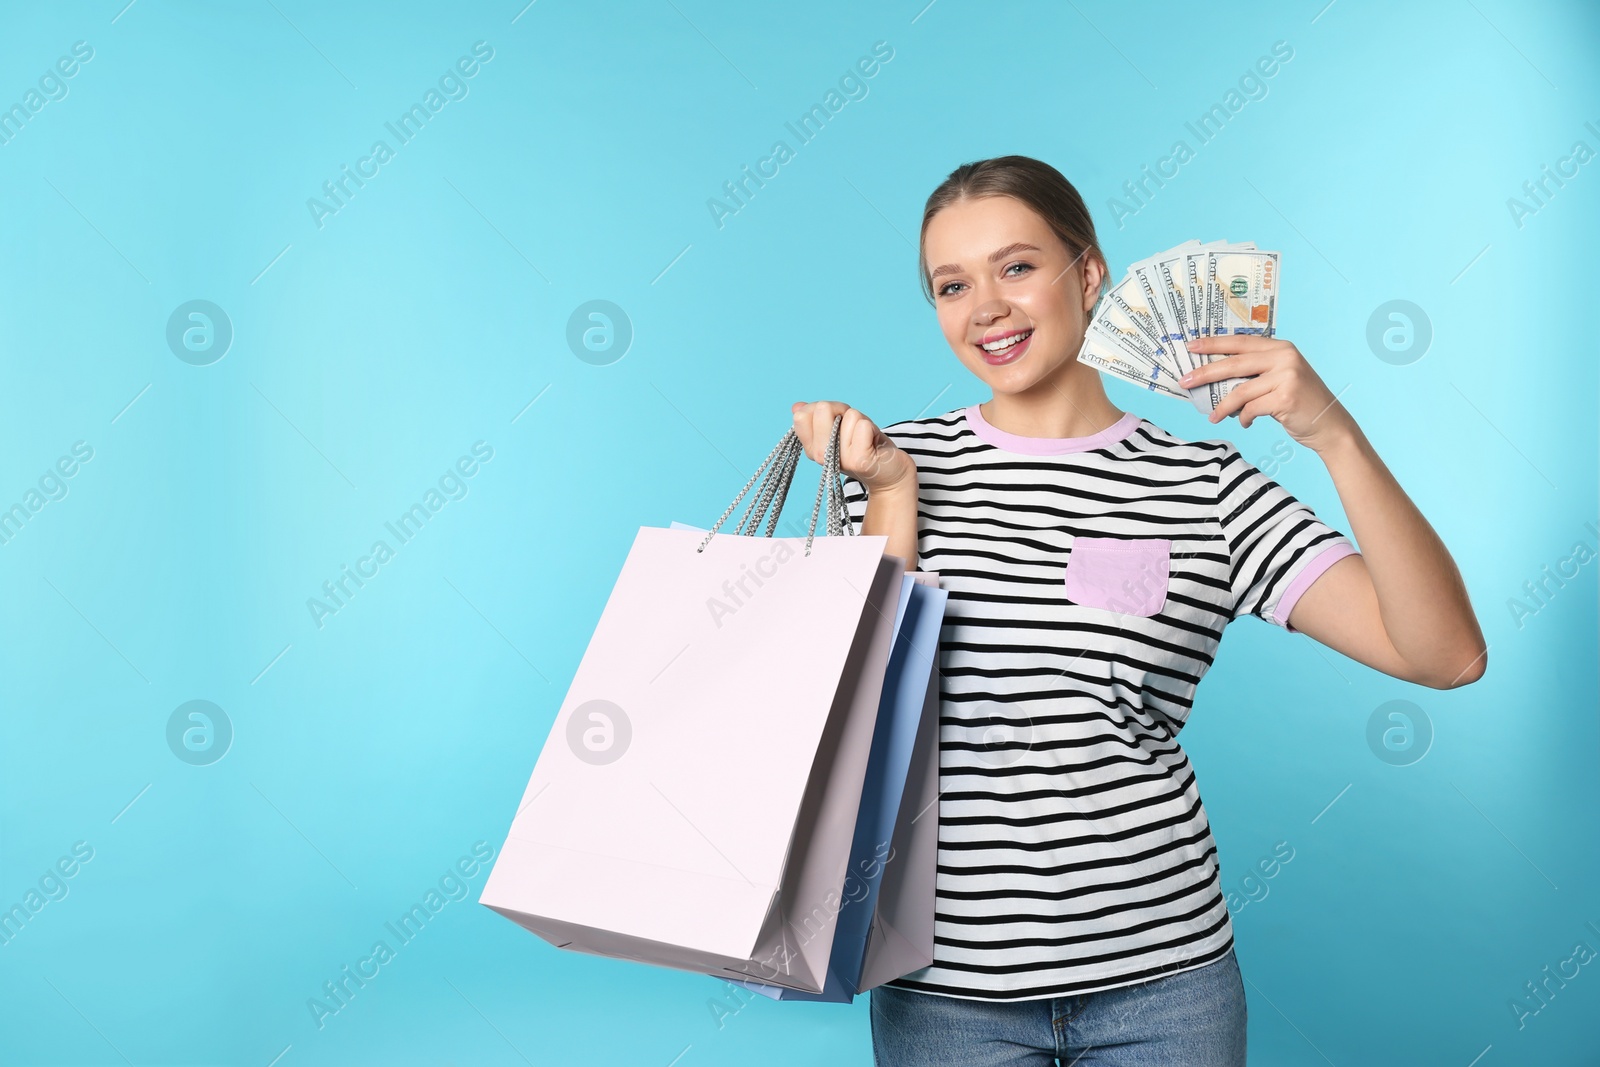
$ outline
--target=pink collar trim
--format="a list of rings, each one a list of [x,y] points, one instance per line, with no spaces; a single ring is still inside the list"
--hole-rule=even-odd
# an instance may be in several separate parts
[[[1016,435],[995,427],[984,418],[977,403],[965,408],[964,415],[969,429],[979,438],[999,449],[1026,455],[1052,455],[1081,452],[1108,446],[1129,437],[1141,419],[1134,412],[1127,412],[1117,422],[1103,430],[1089,436],[1062,438],[1041,438]]]

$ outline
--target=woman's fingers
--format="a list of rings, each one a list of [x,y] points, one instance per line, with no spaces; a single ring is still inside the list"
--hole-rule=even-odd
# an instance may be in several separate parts
[[[846,415],[842,429],[841,466],[867,484],[875,481],[878,476],[885,438],[877,426],[861,412],[853,410]]]
[[[843,472],[866,481],[874,480],[879,468],[886,439],[874,422],[862,412],[846,403],[834,401],[793,404],[795,429],[807,457],[820,464],[824,463],[835,419],[840,417],[839,450],[839,465]]]
[[[823,462],[830,438],[834,419],[848,410],[848,406],[831,402],[823,402],[818,404],[813,414],[812,439],[807,455],[819,464]]]
[[[839,462],[841,469],[847,473],[864,471],[871,466],[877,432],[875,425],[863,412],[846,406],[840,428],[839,447]],[[825,454],[828,439],[825,435],[820,442],[820,451]],[[831,419],[827,431],[831,433]]]
[[[842,402],[821,401],[813,403],[793,405],[796,432],[807,457],[820,464],[824,464],[835,418],[840,420],[838,460],[841,472],[859,481],[872,493],[883,488],[915,483],[915,465],[908,455],[864,413]]]
[[[845,412],[840,428],[839,455],[841,468],[859,469],[868,453],[871,436],[871,425],[861,412],[851,408]]]
[[[818,426],[826,422],[831,427],[832,413],[828,411],[832,403],[827,401],[801,402],[793,406],[794,428],[800,440],[805,454],[816,461],[820,461],[822,447],[825,447],[826,437],[821,445],[817,444]]]

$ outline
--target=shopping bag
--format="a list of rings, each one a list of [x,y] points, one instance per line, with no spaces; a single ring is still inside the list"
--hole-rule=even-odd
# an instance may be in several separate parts
[[[640,527],[557,715],[479,901],[561,948],[719,975],[781,982],[814,992],[823,989],[833,942],[832,919],[819,937],[798,939],[790,920],[843,886],[892,637],[892,609],[906,561],[884,553],[886,536],[815,536],[817,512],[826,494],[829,532],[852,533],[839,486],[836,421],[808,537],[771,537],[800,450],[791,430],[756,475],[781,456],[756,502],[776,505],[766,537],[716,532],[755,480],[754,476],[711,532]]]
[[[735,983],[774,999],[849,1003],[858,992],[926,965],[932,958],[932,907],[936,859],[937,815],[931,811],[937,788],[936,758],[936,723],[917,745],[924,715],[937,719],[938,697],[935,664],[947,593],[939,588],[937,574],[910,571],[905,577],[894,626],[895,640],[886,673],[846,880],[839,896],[823,905],[840,911],[827,983],[819,994],[753,981]],[[887,880],[891,890],[880,909],[880,885]],[[902,857],[893,875],[884,875],[894,857]],[[908,777],[916,785],[903,807]],[[864,972],[876,979],[866,986],[860,983]],[[912,765],[913,750],[925,764]],[[672,528],[699,529],[675,521]],[[894,843],[897,826],[902,837],[897,848]],[[811,925],[803,921],[800,937]],[[919,827],[911,825],[928,814]]]
[[[886,865],[857,988],[860,993],[925,967],[933,962],[940,781],[939,731],[940,681],[937,670],[929,676],[924,715],[921,720],[892,841],[891,862]]]
[[[938,696],[936,662],[947,594],[938,587],[936,573],[912,572],[905,577],[907,608],[896,620],[896,640],[887,669],[852,848],[849,874],[840,899],[832,903],[840,912],[827,982],[819,994],[768,983],[736,982],[771,999],[849,1003],[857,993],[925,966],[932,960],[932,917],[937,840],[937,730]]]

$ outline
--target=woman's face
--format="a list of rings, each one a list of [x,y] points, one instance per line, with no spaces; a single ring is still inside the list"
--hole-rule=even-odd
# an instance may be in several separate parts
[[[1076,361],[1101,284],[1102,267],[1090,257],[1074,258],[1041,217],[1022,202],[1006,195],[954,202],[934,216],[926,229],[924,246],[939,323],[948,343],[965,366],[997,393],[1020,393],[1082,367]],[[990,352],[982,346],[1009,342],[1009,346]]]

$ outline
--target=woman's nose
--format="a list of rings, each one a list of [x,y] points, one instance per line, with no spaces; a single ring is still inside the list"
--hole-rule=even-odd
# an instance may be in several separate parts
[[[996,319],[1004,316],[1009,311],[1009,307],[1002,301],[996,300],[988,300],[981,303],[974,314],[975,321],[982,325],[987,325]]]

